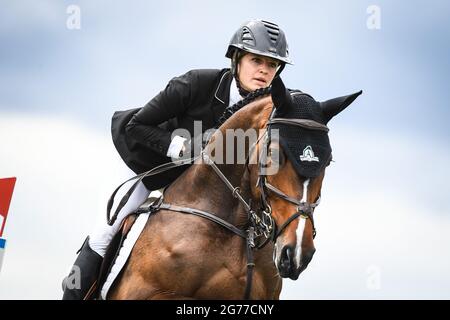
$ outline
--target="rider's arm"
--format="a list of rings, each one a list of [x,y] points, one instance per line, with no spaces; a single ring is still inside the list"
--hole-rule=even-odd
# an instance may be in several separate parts
[[[179,153],[183,143],[180,139],[174,140],[171,147],[171,132],[161,129],[158,125],[172,118],[181,116],[190,105],[192,80],[193,81],[195,77],[191,71],[179,77],[173,78],[164,89],[143,107],[140,111],[135,114],[126,127],[127,138],[134,140],[165,156],[170,156],[169,151],[174,155]]]

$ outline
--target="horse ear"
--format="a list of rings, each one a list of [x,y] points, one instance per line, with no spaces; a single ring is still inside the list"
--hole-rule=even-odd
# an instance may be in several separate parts
[[[362,90],[359,90],[361,91],[345,96],[339,97],[322,102],[320,102],[320,105],[322,109],[323,113],[325,117],[325,123],[328,123],[332,118],[343,110],[348,106],[361,94],[362,94]]]
[[[272,82],[272,86],[271,90],[272,100],[276,109],[277,109],[277,112],[283,112],[287,110],[292,103],[292,99],[290,94],[288,90],[286,88],[281,78],[278,75]]]

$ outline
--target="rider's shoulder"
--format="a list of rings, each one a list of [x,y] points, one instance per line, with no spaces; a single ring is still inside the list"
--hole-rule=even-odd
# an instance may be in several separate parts
[[[212,81],[218,78],[221,78],[224,74],[228,72],[229,71],[228,67],[223,69],[194,69],[190,70],[183,75],[184,76],[189,78],[193,80],[206,81]]]
[[[213,89],[218,83],[222,83],[222,80],[229,79],[225,76],[229,73],[229,69],[193,69],[188,71],[182,75],[174,78],[171,80],[185,85],[188,85],[192,88],[196,89],[200,89],[203,91],[213,90]]]

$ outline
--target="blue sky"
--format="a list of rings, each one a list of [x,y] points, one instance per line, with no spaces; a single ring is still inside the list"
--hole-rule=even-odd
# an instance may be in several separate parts
[[[395,127],[405,133],[417,133],[416,125],[420,125],[420,131],[427,135],[449,134],[445,125],[446,105],[449,95],[445,85],[450,69],[448,58],[449,46],[448,5],[443,1],[415,1],[406,3],[387,1],[378,2],[381,12],[381,30],[369,30],[366,26],[368,1],[348,1],[345,6],[329,1],[322,1],[314,5],[303,2],[287,2],[278,10],[266,10],[270,2],[248,1],[238,11],[231,5],[205,1],[181,2],[168,1],[158,5],[143,1],[135,1],[132,6],[120,1],[113,4],[103,1],[90,2],[2,1],[0,39],[3,47],[0,53],[2,111],[13,111],[60,114],[80,119],[96,127],[117,108],[143,104],[159,91],[170,78],[192,68],[228,66],[228,62],[223,56],[232,30],[249,16],[264,17],[270,12],[269,18],[280,23],[287,33],[294,67],[285,69],[284,77],[289,86],[302,89],[322,100],[362,88],[373,104],[355,110],[342,121],[361,123],[369,117],[376,130],[381,126],[387,129]],[[69,4],[79,4],[81,12],[81,30],[70,30],[65,27],[68,15],[65,11]]]
[[[324,184],[324,198],[317,215],[319,222],[318,251],[311,265],[297,282],[288,281],[282,297],[292,299],[333,298],[449,298],[450,278],[445,270],[450,266],[448,242],[449,212],[447,182],[450,177],[449,121],[450,35],[450,4],[445,1],[326,1],[283,1],[274,5],[273,1],[220,2],[210,1],[118,2],[98,1],[4,1],[0,1],[0,177],[18,176],[17,185],[5,234],[8,246],[0,276],[0,298],[60,298],[59,281],[75,258],[73,253],[90,229],[93,219],[101,219],[106,198],[123,176],[109,137],[110,119],[114,111],[143,105],[162,89],[170,78],[194,68],[228,68],[229,62],[224,56],[230,36],[242,22],[251,18],[264,18],[278,23],[286,33],[294,66],[286,66],[282,76],[287,86],[308,92],[320,101],[361,90],[365,93],[329,124],[335,162],[329,169]],[[68,5],[78,5],[81,11],[81,30],[69,30],[66,26]],[[381,30],[369,30],[366,24],[369,5],[377,5],[381,11]],[[23,265],[36,265],[48,271],[45,284],[38,283],[35,276],[27,273]],[[370,270],[379,270],[382,285],[377,289],[369,289]],[[77,200],[73,208],[61,210],[62,203],[69,198]],[[353,246],[336,245],[336,239]],[[36,244],[47,250],[35,252]]]

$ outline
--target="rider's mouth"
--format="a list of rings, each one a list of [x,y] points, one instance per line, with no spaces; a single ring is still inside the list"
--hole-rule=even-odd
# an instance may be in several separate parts
[[[265,82],[267,81],[261,78],[254,78],[255,81],[262,85],[266,85],[267,82]]]

